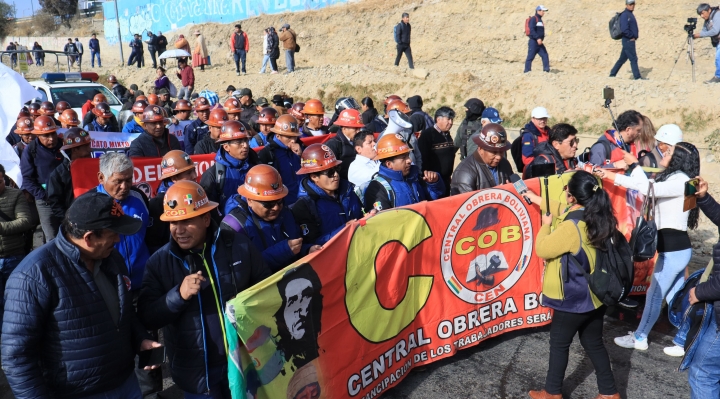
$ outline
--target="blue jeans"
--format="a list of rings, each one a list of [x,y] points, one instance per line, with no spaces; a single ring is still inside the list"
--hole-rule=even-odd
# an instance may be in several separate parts
[[[219,367],[214,367],[209,370],[209,378],[210,384],[209,389],[209,393],[200,394],[196,394],[185,392],[183,397],[186,399],[232,399],[229,388],[228,371],[227,366],[223,366]]]
[[[682,286],[684,282],[684,271],[691,258],[692,249],[679,250],[681,251],[665,252],[659,252],[651,283],[646,295],[646,303],[639,326],[635,333],[636,339],[645,339],[660,315],[663,299],[670,300]]]
[[[610,72],[610,76],[616,76],[622,66],[625,62],[629,60],[634,78],[638,79],[642,77],[639,70],[638,63],[638,59],[636,51],[636,42],[627,38],[623,37],[622,40],[622,48],[620,56],[618,60]]]
[[[236,49],[233,54],[236,67],[236,72],[240,72],[240,62],[242,62],[242,70],[241,70],[244,74],[246,71],[246,51],[243,49],[238,50]]]
[[[710,319],[710,324],[702,336],[689,368],[688,379],[691,391],[691,399],[701,399],[720,398],[720,334],[714,315]]]
[[[720,46],[719,44],[716,48],[715,61],[715,65],[716,69],[714,77],[720,78]]]
[[[266,67],[268,64],[270,60],[270,56],[267,54],[266,53],[263,57],[262,64],[261,68],[260,73],[265,73]]]
[[[525,64],[525,68],[524,72],[528,72],[532,70],[531,69],[532,63],[536,55],[540,55],[543,65],[543,70],[547,72],[550,70],[549,63],[549,57],[546,49],[544,44],[539,45],[536,40],[529,39],[528,46],[528,52]]]
[[[82,399],[143,399],[143,397],[134,371],[127,380],[119,387],[113,390],[102,393],[96,394],[90,396],[82,397]]]
[[[285,55],[287,71],[289,72],[293,72],[295,67],[294,58],[294,50],[285,50]]]
[[[97,60],[99,68],[100,67],[102,67],[101,62],[100,56],[100,52],[91,50],[91,66],[94,67],[95,58],[97,55]]]

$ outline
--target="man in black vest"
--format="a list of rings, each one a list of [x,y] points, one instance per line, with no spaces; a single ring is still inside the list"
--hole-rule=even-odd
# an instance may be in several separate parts
[[[244,76],[246,73],[246,55],[249,48],[249,41],[246,33],[241,28],[241,24],[235,24],[234,33],[231,35],[230,44],[236,67],[236,75],[240,76],[240,60],[242,63],[242,72]]]

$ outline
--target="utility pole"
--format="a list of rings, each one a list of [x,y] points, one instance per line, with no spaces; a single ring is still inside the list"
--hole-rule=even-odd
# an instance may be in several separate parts
[[[118,41],[120,49],[121,59],[121,65],[125,66],[125,61],[123,53],[123,47],[121,33],[119,17],[118,4],[118,0],[113,0],[115,8],[116,17],[116,21],[118,34]]]

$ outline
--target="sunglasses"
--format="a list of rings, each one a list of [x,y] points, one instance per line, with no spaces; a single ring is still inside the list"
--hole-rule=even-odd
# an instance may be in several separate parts
[[[334,167],[330,169],[329,169],[319,172],[320,175],[324,175],[328,177],[332,177],[336,174],[339,174],[340,170],[340,168],[338,167]]]
[[[569,146],[578,145],[580,140],[579,138],[575,138],[565,143],[569,145],[571,145]]]
[[[283,201],[284,200],[280,199],[279,200],[271,201],[256,201],[258,202],[266,209],[272,209],[276,207],[277,206],[281,206],[283,205]]]

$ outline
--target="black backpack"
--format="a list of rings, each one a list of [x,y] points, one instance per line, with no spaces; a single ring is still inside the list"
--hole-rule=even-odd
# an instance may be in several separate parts
[[[525,166],[523,162],[522,155],[522,138],[526,130],[521,129],[519,137],[512,141],[510,152],[518,172],[521,173],[524,171]],[[538,142],[537,138],[533,133],[532,135],[533,147],[537,146]]]
[[[610,37],[614,40],[619,40],[624,36],[620,27],[620,17],[623,12],[619,12],[614,15],[609,22],[609,27]]]
[[[616,228],[614,236],[605,240],[603,247],[596,250],[596,261],[594,270],[591,274],[586,272],[573,255],[569,253],[569,259],[577,268],[583,272],[588,282],[589,288],[602,303],[608,306],[612,306],[625,299],[630,293],[634,277],[633,251],[624,236]],[[566,219],[573,220],[576,224],[582,217],[583,211],[575,211],[570,213]]]

